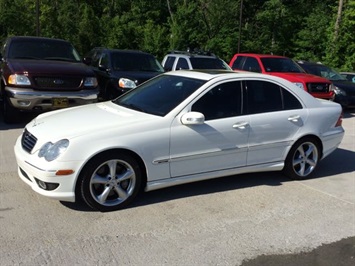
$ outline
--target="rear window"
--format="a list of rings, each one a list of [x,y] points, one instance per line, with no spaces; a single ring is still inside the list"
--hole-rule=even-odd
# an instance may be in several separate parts
[[[193,68],[194,69],[222,69],[226,70],[230,68],[220,59],[216,58],[203,58],[193,57],[189,59]]]
[[[292,59],[286,58],[261,58],[262,63],[266,72],[282,72],[286,73],[290,72],[295,73],[302,73],[304,72],[302,68],[297,65]]]

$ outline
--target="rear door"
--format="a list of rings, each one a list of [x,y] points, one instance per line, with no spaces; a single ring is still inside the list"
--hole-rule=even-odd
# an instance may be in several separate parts
[[[246,111],[249,115],[249,123],[250,129],[248,141],[249,148],[247,162],[247,166],[273,162],[283,161],[297,133],[303,126],[308,116],[307,110],[303,108],[302,104],[293,93],[284,88],[279,84],[273,83],[268,81],[254,80],[244,81],[246,98],[245,99]]]

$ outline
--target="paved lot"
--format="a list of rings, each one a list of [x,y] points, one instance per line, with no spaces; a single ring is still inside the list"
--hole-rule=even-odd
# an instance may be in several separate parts
[[[81,204],[63,203],[45,198],[36,194],[25,184],[17,176],[13,150],[15,140],[31,117],[26,117],[22,123],[10,127],[0,123],[0,265],[71,265],[75,264],[86,265],[258,265],[323,265],[322,260],[332,263],[326,265],[348,265],[355,260],[354,248],[355,224],[355,113],[347,112],[343,122],[346,131],[346,135],[339,149],[322,161],[314,179],[302,181],[290,181],[279,173],[263,173],[234,176],[170,188],[145,194],[130,208],[120,211],[108,213],[93,212]],[[312,250],[318,247],[321,252],[306,260]],[[291,255],[296,264],[284,263]],[[297,256],[304,259],[297,263]],[[278,256],[266,256],[278,253]]]

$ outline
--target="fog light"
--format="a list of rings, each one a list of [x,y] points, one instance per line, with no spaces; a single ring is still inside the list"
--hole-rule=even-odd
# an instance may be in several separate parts
[[[22,100],[18,100],[17,103],[21,106],[29,106],[31,102],[30,101]]]
[[[36,177],[35,180],[40,188],[41,188],[48,191],[54,190],[60,185],[57,183],[53,183],[45,182],[40,180],[39,181]]]
[[[45,190],[47,189],[46,183],[40,180],[37,180],[37,182],[39,186],[40,187]]]

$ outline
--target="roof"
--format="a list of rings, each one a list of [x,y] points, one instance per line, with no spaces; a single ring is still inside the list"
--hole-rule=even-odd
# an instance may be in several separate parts
[[[240,56],[238,55],[245,56],[253,56],[263,58],[289,58],[285,56],[276,55],[268,54],[264,54],[248,53],[239,53],[237,54],[236,55]]]
[[[70,42],[62,39],[52,38],[45,37],[29,36],[12,36],[7,38],[9,40],[30,40],[47,41],[57,41],[68,42],[68,43]]]
[[[132,53],[147,54],[151,55],[150,53],[139,50],[123,49],[110,48],[102,47],[96,47],[91,50],[103,50],[111,52],[128,53]]]

